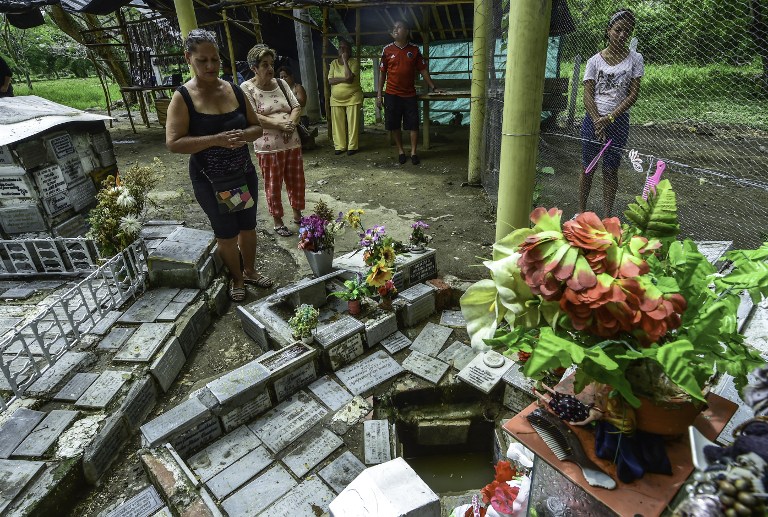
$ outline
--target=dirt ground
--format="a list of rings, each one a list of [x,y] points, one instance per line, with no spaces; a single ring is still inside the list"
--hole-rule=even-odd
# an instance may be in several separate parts
[[[468,127],[433,126],[432,149],[420,151],[421,165],[398,165],[396,151],[381,128],[365,128],[359,154],[336,156],[321,125],[317,149],[304,153],[308,214],[320,198],[337,212],[357,208],[365,209],[364,225],[384,224],[393,237],[406,241],[413,221],[420,219],[430,224],[431,245],[438,250],[438,269],[441,275],[449,274],[465,280],[477,280],[489,276],[480,262],[489,256],[495,232],[495,209],[483,189],[461,185],[467,180],[467,157]],[[677,190],[685,234],[697,239],[738,239],[743,246],[758,241],[760,228],[765,231],[765,191],[757,189],[732,190],[732,185],[682,172],[670,175]],[[151,196],[157,203],[149,218],[184,220],[190,227],[208,229],[208,222],[191,194],[187,168],[188,156],[170,154],[164,147],[164,130],[154,121],[151,128],[140,126],[134,135],[125,116],[120,116],[111,131],[120,170],[138,162],[148,165],[157,156],[165,166],[160,184]],[[162,396],[155,415],[179,403],[210,378],[244,364],[263,352],[243,333],[232,306],[228,314],[216,320],[168,393]],[[580,147],[567,137],[547,135],[540,146],[541,166],[553,166],[555,174],[540,176],[540,205],[560,207],[568,218],[577,210]],[[280,287],[310,273],[303,255],[296,249],[297,237],[283,238],[274,233],[262,191],[259,197],[257,267]],[[136,436],[99,487],[85,495],[69,515],[84,516],[98,515],[104,508],[128,498],[148,483],[136,454],[140,442]],[[645,178],[622,168],[616,207],[619,212],[641,191]],[[681,132],[656,143],[657,154],[671,153],[694,136]],[[347,234],[337,239],[336,255],[354,248],[355,235]],[[596,178],[589,207],[600,211],[600,180]],[[248,303],[269,293],[249,287]],[[633,130],[634,139],[643,142],[643,129]],[[729,195],[738,196],[738,203],[723,195],[723,187]],[[284,194],[284,204],[290,223],[290,209]],[[698,147],[706,147],[706,141],[698,141]]]

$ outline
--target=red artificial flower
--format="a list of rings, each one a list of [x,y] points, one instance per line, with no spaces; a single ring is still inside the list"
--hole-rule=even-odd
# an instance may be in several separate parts
[[[475,517],[474,509],[473,509],[471,505],[465,512],[464,517]],[[483,507],[480,507],[479,510],[480,517],[484,517],[487,513],[487,509]]]
[[[495,489],[490,502],[492,507],[498,512],[505,514],[513,514],[513,504],[519,492],[519,487],[513,487],[506,483],[500,483]]]
[[[518,361],[523,364],[527,362],[531,355],[531,353],[526,352],[522,351],[518,351]]]
[[[574,220],[568,221],[563,224],[563,234],[570,244],[586,250],[605,250],[618,244],[621,238],[621,225],[619,219],[615,217],[602,220],[593,212],[585,212],[578,215]]]
[[[516,470],[512,467],[510,462],[501,460],[496,463],[495,470],[496,474],[495,477],[495,481],[504,482],[512,480],[516,474]]]
[[[494,480],[494,481],[490,483],[481,489],[481,494],[483,503],[487,505],[490,504],[491,500],[494,495],[496,488],[500,483],[500,482]]]

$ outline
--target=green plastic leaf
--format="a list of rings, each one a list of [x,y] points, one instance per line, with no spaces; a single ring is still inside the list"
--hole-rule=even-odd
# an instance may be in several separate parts
[[[677,340],[658,347],[656,354],[656,360],[662,367],[666,375],[676,384],[694,399],[705,401],[702,393],[702,389],[693,373],[691,366],[693,359],[694,346],[689,340]]]
[[[541,167],[540,171],[542,174],[553,175],[555,174],[555,172],[554,168],[550,166],[547,166],[542,168]]]
[[[490,279],[484,279],[469,287],[460,300],[461,309],[467,324],[467,330],[470,336],[473,348],[482,351],[491,348],[483,341],[494,337],[499,322],[506,310],[498,301],[498,293],[494,281]]]
[[[637,228],[645,237],[666,238],[673,237],[679,233],[679,225],[677,214],[676,196],[668,180],[662,180],[656,187],[656,193],[650,192],[647,202],[640,196],[636,196],[636,203],[630,204],[624,214]]]

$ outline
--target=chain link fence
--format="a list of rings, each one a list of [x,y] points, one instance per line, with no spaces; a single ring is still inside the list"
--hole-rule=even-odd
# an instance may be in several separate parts
[[[560,207],[567,219],[578,211],[579,181],[582,171],[580,126],[585,114],[582,80],[587,59],[606,47],[605,32],[610,15],[620,8],[630,8],[638,19],[630,45],[643,55],[645,67],[638,100],[631,110],[629,140],[623,151],[619,173],[619,188],[612,215],[620,215],[628,203],[641,194],[648,174],[654,174],[658,159],[668,164],[662,177],[670,180],[677,193],[683,235],[699,240],[733,240],[736,247],[755,247],[768,238],[768,30],[768,7],[760,0],[674,0],[659,2],[632,0],[627,2],[572,0],[567,1],[576,31],[550,38],[547,76],[569,79],[568,104],[564,110],[543,113],[538,163],[536,205]],[[490,198],[495,201],[498,188],[498,167],[503,101],[504,69],[491,70],[484,140],[486,152],[483,183]],[[597,167],[587,209],[603,214],[601,170]],[[492,18],[494,38],[503,43],[507,35],[503,12],[497,9]]]

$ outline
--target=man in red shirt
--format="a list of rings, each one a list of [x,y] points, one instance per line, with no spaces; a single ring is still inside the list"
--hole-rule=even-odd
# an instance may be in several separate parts
[[[419,117],[415,85],[416,73],[420,72],[430,88],[430,92],[438,92],[429,74],[426,64],[418,47],[408,41],[409,29],[403,21],[396,21],[392,33],[394,42],[384,47],[381,58],[379,82],[377,96],[377,105],[380,110],[383,102],[385,109],[385,128],[392,133],[399,152],[399,163],[404,164],[407,160],[402,141],[401,124],[403,129],[410,132],[411,151],[410,155],[412,163],[417,166],[420,162],[417,152]],[[386,81],[386,93],[381,94]]]

